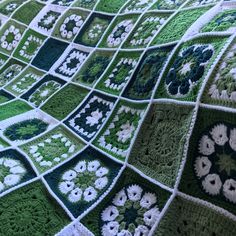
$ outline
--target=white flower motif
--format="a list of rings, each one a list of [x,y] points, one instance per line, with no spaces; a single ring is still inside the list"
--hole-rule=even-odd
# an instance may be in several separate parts
[[[133,35],[131,41],[130,39],[130,44],[133,46],[147,45],[152,39],[159,29],[161,25],[162,25],[165,23],[166,19],[161,17],[157,17],[149,16],[151,17],[147,17],[140,25],[137,29],[135,34]],[[149,27],[153,27],[151,26],[155,26],[152,31],[148,32],[147,31]],[[145,32],[146,32],[145,37],[142,37],[142,33]]]
[[[96,199],[100,191],[104,189],[108,184],[109,181],[107,176],[106,176],[109,172],[109,170],[101,165],[101,164],[98,160],[90,161],[80,160],[73,168],[66,171],[62,174],[61,181],[58,186],[60,193],[67,195],[68,200],[73,203],[77,203],[81,200],[88,202],[90,202]],[[88,180],[84,182],[84,178]]]
[[[127,188],[128,196],[131,201],[139,201],[141,197],[142,191],[143,191],[141,187],[138,185],[132,185]]]
[[[210,169],[212,165],[210,159],[209,161],[208,157],[202,156],[204,157],[199,157],[196,159],[194,167],[196,172],[197,176],[201,178],[202,177],[206,175],[210,172]]]
[[[87,116],[86,119],[86,124],[89,124],[90,126],[90,127],[99,123],[99,121],[103,116],[101,110],[100,112],[98,108],[97,110],[92,112],[91,115],[92,116]]]
[[[121,91],[126,84],[127,81],[129,81],[136,65],[137,65],[137,61],[136,59],[128,58],[121,58],[115,67],[112,71],[107,80],[104,81],[104,85],[108,88],[117,91]],[[115,81],[117,75],[121,74],[119,73],[124,73],[124,66],[126,68],[128,72],[125,74],[124,74],[124,78],[122,83],[121,84],[119,80],[117,81]]]
[[[221,186],[222,188],[222,183],[220,178],[219,175],[215,174],[210,174],[206,176],[202,183],[202,185],[205,191],[211,195],[218,195],[220,192]]]
[[[133,27],[133,23],[132,20],[124,20],[121,22],[116,26],[114,28],[111,33],[108,37],[107,39],[107,43],[109,47],[116,47],[124,41],[124,40]]]
[[[4,33],[0,40],[1,42],[1,46],[2,48],[7,50],[8,51],[12,51],[18,44],[21,38],[21,35],[20,30],[13,25],[11,25]],[[10,41],[9,39],[10,37]]]
[[[43,40],[40,38],[33,35],[30,35],[24,43],[22,47],[19,52],[20,56],[21,56],[29,60],[31,60],[36,54],[43,43]],[[28,49],[32,47],[34,49],[33,52],[28,53]]]
[[[63,38],[71,39],[72,37],[76,35],[83,24],[84,22],[81,16],[75,14],[69,15],[71,16],[66,17],[63,23],[60,27],[60,33]]]
[[[78,71],[85,60],[87,56],[87,54],[81,51],[77,50],[72,50],[66,58],[64,62],[55,70],[55,72],[63,75],[67,77],[71,77]]]
[[[215,152],[215,148],[214,144],[215,145],[213,141],[206,135],[204,135],[201,139],[199,143],[199,152],[204,155],[208,155],[206,156],[210,155]]]
[[[120,142],[124,143],[129,139],[132,137],[132,133],[134,132],[135,128],[133,124],[130,124],[130,123],[128,120],[125,125],[124,123],[121,127],[120,126],[121,130],[117,132],[118,140]]]
[[[74,153],[75,149],[75,146],[73,142],[68,140],[68,137],[61,133],[56,133],[58,134],[53,134],[49,137],[46,138],[40,142],[34,145],[30,146],[29,152],[38,164],[43,167],[50,167],[56,164],[62,160],[68,158],[70,154]],[[60,152],[60,156],[56,156],[55,157],[53,153],[47,154],[49,153],[45,153],[42,151],[48,148],[55,147],[55,143],[57,147],[59,152]],[[69,178],[69,174],[71,174],[71,172],[67,173],[67,177],[66,176],[65,174],[65,178]],[[73,148],[73,150],[70,149]],[[65,152],[67,153],[62,153]],[[51,158],[50,160],[48,159]]]
[[[114,102],[108,101],[107,100],[102,98],[95,95],[94,94],[87,102],[85,106],[85,104],[81,106],[78,110],[75,115],[71,115],[73,116],[68,120],[69,125],[78,133],[90,139],[95,135],[108,115],[109,115],[110,111],[114,105]]]
[[[227,127],[225,125],[221,124],[215,126],[214,127],[210,133],[211,133],[212,137],[216,144],[221,145],[219,146],[223,146],[228,140],[227,133]]]
[[[138,185],[134,184],[126,187],[118,192],[112,200],[112,204],[107,207],[102,211],[101,216],[101,220],[103,221],[102,232],[102,236],[111,235],[115,232],[115,235],[120,236],[145,236],[149,235],[151,229],[157,220],[159,216],[159,210],[157,206],[156,207],[157,198],[155,194],[149,192],[145,193],[142,188]],[[127,222],[127,214],[133,214],[132,211],[136,214],[136,219],[133,219],[133,222]],[[113,232],[113,227],[116,229]],[[126,226],[124,230],[124,225]],[[122,226],[122,228],[119,227]]]
[[[227,180],[226,180],[223,186],[223,193],[226,198],[231,202],[236,203],[236,181],[233,179],[229,179]]]
[[[10,12],[11,12],[16,9],[18,5],[15,3],[9,3],[6,7],[5,9]]]
[[[229,127],[225,124],[216,124],[209,132],[214,140],[211,140],[208,135],[204,135],[200,140],[199,145],[199,152],[209,156],[198,156],[195,161],[194,166],[195,171],[196,175],[202,182],[202,186],[205,192],[213,196],[221,194],[228,200],[231,202],[236,203],[236,181],[232,177],[232,171],[236,170],[236,165],[233,154],[235,150],[236,146],[236,128],[229,129]],[[219,146],[215,149],[215,144]],[[225,174],[221,175],[223,171]],[[230,134],[228,138],[228,133]]]
[[[88,37],[93,40],[94,39],[95,39],[102,33],[103,27],[102,25],[98,24],[94,25],[93,25],[91,29],[90,29],[88,33]]]

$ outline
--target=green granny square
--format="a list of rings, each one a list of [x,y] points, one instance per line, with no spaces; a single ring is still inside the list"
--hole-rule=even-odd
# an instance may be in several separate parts
[[[12,192],[5,196],[0,199],[0,234],[7,236],[16,236],[35,235],[40,236],[44,235],[46,236],[53,235],[71,221],[64,211],[52,197],[47,191],[41,182],[34,182]]]
[[[176,104],[159,102],[152,105],[144,121],[133,146],[128,161],[137,168],[150,177],[155,179],[169,186],[173,187],[177,176],[183,155],[183,151],[186,140],[186,136],[189,128],[193,112],[193,107]]]

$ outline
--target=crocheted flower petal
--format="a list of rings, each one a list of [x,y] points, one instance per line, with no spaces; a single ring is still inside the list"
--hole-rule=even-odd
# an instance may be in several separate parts
[[[4,179],[4,184],[10,186],[12,186],[20,182],[21,177],[19,176],[21,175],[12,174],[7,175]]]
[[[62,182],[59,184],[59,188],[60,192],[63,192],[61,193],[66,194],[71,191],[74,187],[74,183],[69,181],[64,181],[66,182]]]
[[[236,151],[236,128],[235,128],[231,130],[230,133],[230,138],[229,143],[231,148],[235,151]]]
[[[96,160],[89,162],[88,165],[88,171],[93,172],[91,171],[96,171],[100,165],[100,162]]]
[[[208,137],[210,136],[204,135],[199,142],[199,152],[204,155],[208,155],[206,156],[210,155],[215,152],[215,148],[214,144],[215,145],[213,141]]]
[[[87,190],[86,188],[83,194],[84,198],[85,201],[88,202],[93,201],[97,196],[97,192],[94,188],[90,186],[89,188],[88,186]]]
[[[85,171],[86,169],[86,161],[82,161],[78,162],[79,163],[75,166],[74,170],[79,173],[81,173]]]
[[[142,225],[139,225],[135,230],[134,236],[148,236],[149,232],[149,230],[146,226]]]
[[[119,223],[115,221],[113,221],[108,223],[104,225],[103,224],[102,231],[102,236],[113,236],[117,235],[119,228]]]
[[[223,146],[228,140],[227,133],[227,127],[225,125],[221,124],[220,124],[218,125],[217,125],[212,129],[210,133],[211,133],[212,137],[216,144],[221,145],[219,146]]]
[[[157,198],[155,194],[151,193],[145,193],[140,202],[140,204],[143,208],[147,208],[148,209],[154,204],[157,202]]]
[[[118,207],[112,206],[108,206],[102,213],[102,220],[105,221],[114,221],[119,214],[119,212],[117,208]]]
[[[128,196],[131,201],[138,201],[140,200],[143,189],[138,185],[132,185],[127,188]]]
[[[222,188],[222,183],[220,178],[219,175],[215,174],[209,174],[209,176],[208,174],[202,182],[202,185],[205,191],[211,195],[218,195],[220,192],[221,186]]]
[[[196,160],[194,165],[195,171],[198,177],[200,177],[200,178],[208,174],[212,165],[211,161],[207,158],[209,157],[202,156],[204,157],[198,157]]]
[[[108,183],[108,179],[105,175],[105,177],[99,178],[95,181],[95,188],[100,189],[98,190],[102,190]]]
[[[70,181],[74,179],[75,177],[76,179],[76,175],[77,175],[75,171],[71,170],[69,170],[65,172],[62,177],[63,180]]]
[[[159,216],[159,212],[160,213],[158,208],[156,207],[154,208],[153,208],[144,213],[144,218],[143,218],[146,225],[150,226],[152,227],[155,223],[157,220]]]
[[[233,179],[229,179],[227,180],[226,180],[223,186],[223,193],[226,198],[231,202],[236,203],[236,181]]]
[[[80,201],[82,196],[82,190],[80,188],[76,188],[72,190],[68,196],[68,200],[73,203]]]
[[[127,201],[127,197],[125,192],[124,190],[120,190],[122,191],[118,192],[113,200],[113,204],[117,206],[124,206],[126,201]]]

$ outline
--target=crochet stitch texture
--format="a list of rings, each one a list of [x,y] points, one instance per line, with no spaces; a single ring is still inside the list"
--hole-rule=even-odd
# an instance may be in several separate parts
[[[21,0],[0,0],[0,236],[185,236],[236,236],[236,229],[236,0]]]

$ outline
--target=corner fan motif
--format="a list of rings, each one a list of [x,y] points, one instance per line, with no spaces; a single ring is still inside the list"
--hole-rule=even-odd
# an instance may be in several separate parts
[[[236,235],[236,51],[236,2],[232,0],[25,0],[0,0],[0,235],[9,236],[47,235],[66,236],[148,236],[179,235]]]

